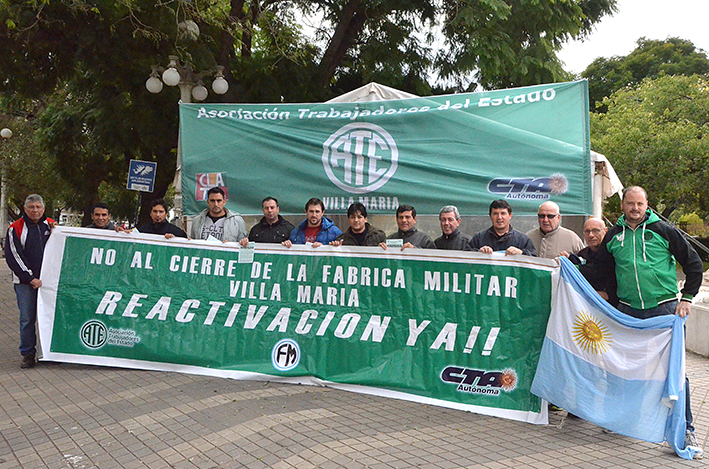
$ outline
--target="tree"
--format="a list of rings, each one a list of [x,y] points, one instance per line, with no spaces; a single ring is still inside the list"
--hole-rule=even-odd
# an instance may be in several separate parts
[[[35,159],[49,158],[58,178],[70,187],[61,200],[66,205],[84,212],[84,223],[88,222],[91,207],[99,200],[99,187],[125,187],[129,158],[158,161],[158,178],[154,197],[160,197],[165,193],[175,171],[175,151],[177,132],[177,98],[166,93],[155,97],[146,93],[144,83],[152,61],[166,61],[159,48],[168,49],[166,36],[154,32],[155,25],[163,24],[166,30],[177,27],[164,18],[164,12],[152,5],[140,13],[122,3],[99,2],[93,6],[78,1],[70,9],[62,2],[47,2],[18,4],[0,11],[0,44],[16,52],[0,57],[0,88],[4,93],[3,107],[19,114],[26,113],[27,120],[32,122]],[[134,211],[128,199],[135,199],[135,194],[127,193],[113,210],[116,215],[127,218]]]
[[[177,130],[176,92],[151,95],[143,87],[152,63],[167,63],[167,56],[175,54],[199,70],[224,64],[231,91],[219,100],[249,102],[305,102],[325,99],[374,80],[418,94],[431,94],[430,74],[454,81],[454,90],[525,85],[567,79],[555,55],[565,40],[586,35],[594,23],[614,11],[616,0],[448,0],[174,0],[164,1],[50,0],[34,1],[7,0],[0,7],[0,82],[3,109],[34,110],[26,118],[35,119],[33,136],[39,149],[70,188],[65,204],[88,213],[101,194],[113,194],[124,185],[129,158],[157,161],[158,179],[153,197],[165,195],[174,173]],[[323,19],[310,38],[298,24],[301,16],[313,15]],[[128,197],[118,202],[121,212],[128,211]],[[440,51],[432,45],[434,38],[440,43]]]
[[[582,38],[592,31],[592,27],[604,16],[616,12],[616,0],[553,2],[531,0],[497,1],[474,0],[450,2],[445,10],[444,35],[450,45],[436,61],[443,77],[454,77],[463,72],[474,72],[478,84],[485,88],[504,88],[567,80],[571,76],[564,72],[556,55],[566,41],[572,38]]]
[[[0,140],[0,164],[4,170],[6,184],[5,188],[7,201],[7,207],[0,208],[9,210],[6,214],[8,220],[18,219],[23,213],[22,209],[26,196],[32,193],[39,193],[45,199],[47,216],[58,217],[61,210],[66,207],[62,205],[55,205],[56,201],[66,200],[70,191],[64,181],[56,177],[57,169],[53,161],[46,158],[38,158],[37,155],[41,153],[33,136],[36,129],[36,120],[28,120],[24,118],[7,114],[0,114],[0,128],[10,128],[13,133],[12,138]]]
[[[607,58],[600,57],[593,61],[580,76],[589,80],[589,98],[593,110],[604,111],[602,100],[623,87],[637,85],[645,78],[653,78],[663,75],[681,75],[704,74],[709,73],[709,59],[704,51],[696,48],[691,41],[674,37],[663,40],[650,40],[643,37],[637,40],[637,48],[626,56],[618,56]]]
[[[660,209],[663,215],[668,217],[676,211],[687,213],[695,211],[703,216],[709,215],[709,137],[709,78],[699,75],[685,76],[677,75],[644,80],[639,86],[625,88],[615,92],[602,102],[608,109],[605,114],[597,113],[591,115],[591,138],[593,148],[607,156],[625,185],[641,185],[648,191],[651,206]]]

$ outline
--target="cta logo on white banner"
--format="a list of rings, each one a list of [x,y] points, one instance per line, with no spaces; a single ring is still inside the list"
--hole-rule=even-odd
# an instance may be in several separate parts
[[[298,366],[301,355],[300,349],[298,343],[292,339],[282,339],[273,347],[271,355],[273,367],[280,371],[288,371]]]
[[[322,159],[325,171],[329,179],[338,187],[350,193],[357,194],[363,194],[375,191],[385,185],[398,169],[398,149],[396,143],[391,135],[381,127],[370,123],[352,123],[344,126],[330,136],[323,145],[324,149]]]

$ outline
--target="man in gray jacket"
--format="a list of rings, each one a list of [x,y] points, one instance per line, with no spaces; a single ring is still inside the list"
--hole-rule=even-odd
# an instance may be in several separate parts
[[[248,235],[247,233],[244,220],[238,213],[230,211],[225,207],[226,201],[224,191],[219,187],[212,187],[207,193],[207,202],[208,208],[199,214],[193,219],[190,234],[190,239],[208,239],[210,236],[224,242],[237,242]]]
[[[388,236],[387,239],[403,239],[403,245],[401,249],[413,248],[436,249],[436,246],[431,238],[426,234],[417,230],[415,226],[417,222],[417,217],[416,210],[413,206],[404,204],[398,207],[396,213],[396,218],[398,231]],[[382,242],[379,246],[386,250],[387,248],[386,243]]]

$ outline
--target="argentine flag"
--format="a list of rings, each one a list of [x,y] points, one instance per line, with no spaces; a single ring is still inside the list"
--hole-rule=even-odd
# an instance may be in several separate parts
[[[554,288],[551,313],[537,371],[531,389],[532,393],[583,419],[623,435],[657,443],[667,440],[678,455],[686,459],[692,459],[695,451],[691,448],[684,449],[684,439],[686,428],[685,409],[684,318],[668,315],[642,320],[621,313],[602,300],[568,259],[562,257],[560,274]]]

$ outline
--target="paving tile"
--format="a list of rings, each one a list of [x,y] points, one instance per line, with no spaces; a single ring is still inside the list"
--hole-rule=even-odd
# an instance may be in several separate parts
[[[668,447],[601,432],[599,427],[566,415],[550,414],[550,425],[538,426],[403,401],[349,393],[326,388],[221,379],[184,374],[43,362],[32,370],[20,371],[17,350],[17,311],[6,265],[0,262],[0,469],[21,468],[80,469],[176,469],[342,468],[355,469],[361,467],[381,469],[424,467],[433,469],[472,468],[500,469],[547,468],[596,469],[610,467],[625,469],[709,467],[705,461],[682,461]],[[709,441],[709,359],[688,354],[687,369],[692,385],[692,401],[698,442],[706,448]]]

